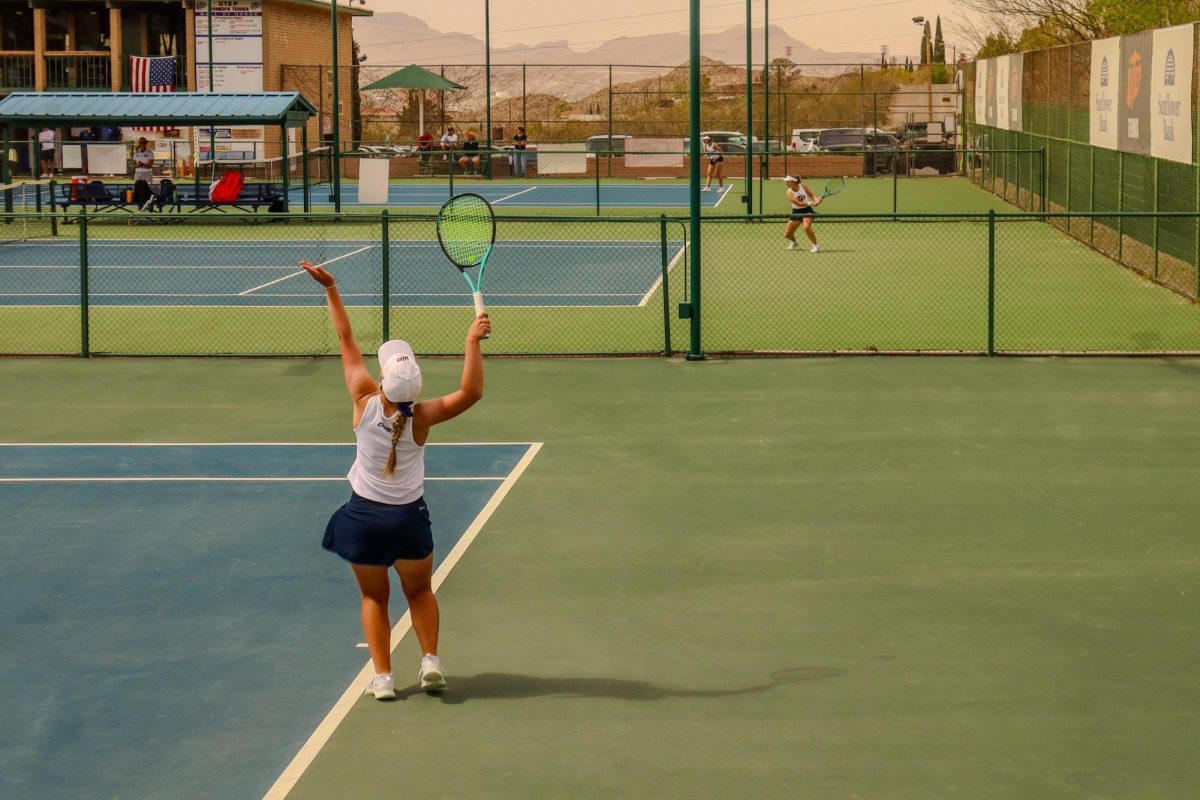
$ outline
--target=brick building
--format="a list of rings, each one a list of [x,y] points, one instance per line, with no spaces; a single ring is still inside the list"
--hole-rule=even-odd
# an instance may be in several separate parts
[[[171,57],[174,91],[207,91],[210,55],[218,91],[272,91],[304,89],[282,85],[282,64],[328,65],[331,57],[331,3],[320,0],[212,0],[213,37],[209,48],[207,0],[0,0],[0,97],[14,91],[134,91],[132,56]],[[350,140],[352,18],[374,13],[360,7],[349,8],[344,0],[337,5],[341,91],[341,136]],[[315,143],[332,132],[332,96],[327,75],[316,96],[308,98],[323,111],[309,126],[309,139]],[[266,137],[266,144],[255,148],[256,157],[278,155],[279,144]],[[63,130],[59,134],[66,141],[79,132]],[[179,139],[189,139],[190,131],[179,131]],[[137,134],[127,129],[125,140]]]

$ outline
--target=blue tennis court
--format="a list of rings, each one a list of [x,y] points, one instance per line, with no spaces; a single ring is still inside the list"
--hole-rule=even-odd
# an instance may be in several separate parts
[[[498,183],[468,177],[454,180],[454,193],[475,192],[496,206],[515,207],[594,208],[597,200],[595,183],[556,183],[548,181],[534,184]],[[685,208],[689,206],[689,186],[685,183],[661,183],[644,182],[632,184],[600,184],[599,201],[602,208]],[[449,182],[442,183],[389,184],[387,205],[397,207],[437,207],[451,197]],[[331,205],[332,185],[321,185],[310,188],[310,204],[320,207]],[[710,208],[717,207],[734,188],[728,184],[723,188],[701,193],[702,206]],[[342,205],[347,206],[358,205],[358,185],[343,184],[341,188]],[[291,187],[289,200],[297,209],[303,204],[303,188]]]
[[[0,534],[0,637],[6,655],[0,661],[0,796],[32,800],[73,797],[178,798],[262,797],[332,709],[359,702],[366,655],[359,625],[357,595],[347,564],[320,549],[320,539],[330,513],[350,496],[344,475],[354,456],[354,445],[0,445],[0,503],[6,511]],[[436,540],[436,589],[538,450],[535,444],[429,445],[427,491]],[[396,655],[397,686],[413,684],[418,654],[406,639]],[[397,589],[392,596],[392,620],[404,632],[404,597]]]
[[[379,240],[167,241],[93,239],[88,245],[90,304],[98,306],[320,306],[325,302],[322,290],[296,266],[301,258],[323,263],[336,275],[346,305],[379,306],[383,291],[382,246]],[[489,261],[484,289],[491,306],[575,307],[636,306],[645,304],[661,283],[663,252],[661,241],[500,240]],[[78,242],[35,240],[0,247],[0,306],[78,305],[80,282]],[[392,306],[469,306],[472,302],[462,279],[434,241],[391,240],[389,256],[389,295]],[[669,241],[667,258],[670,268],[683,261],[684,243]]]

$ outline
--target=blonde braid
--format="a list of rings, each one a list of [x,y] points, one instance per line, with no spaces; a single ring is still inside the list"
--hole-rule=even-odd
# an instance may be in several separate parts
[[[407,424],[407,419],[402,410],[398,409],[396,415],[397,419],[393,424],[391,440],[391,451],[383,472],[383,477],[387,479],[393,478],[397,458],[396,447]]]

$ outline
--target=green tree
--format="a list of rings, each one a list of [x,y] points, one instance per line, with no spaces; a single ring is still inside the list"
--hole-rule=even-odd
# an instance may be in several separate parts
[[[923,33],[920,46],[919,65],[927,65],[931,44],[931,31],[929,22],[926,20],[924,24]]]
[[[366,60],[366,56],[363,52],[357,40],[352,36],[351,83],[351,131],[352,149],[356,149],[358,145],[362,140],[363,130],[361,108],[361,99],[360,80],[361,66]]]
[[[1021,49],[1035,49],[1126,34],[1200,20],[1200,0],[957,0],[962,6],[979,14],[983,26],[967,32],[982,53],[989,53],[1005,41]]]
[[[945,44],[943,36],[940,14],[936,19],[936,31],[933,46],[933,57],[932,59],[934,63],[946,63],[945,50]]]

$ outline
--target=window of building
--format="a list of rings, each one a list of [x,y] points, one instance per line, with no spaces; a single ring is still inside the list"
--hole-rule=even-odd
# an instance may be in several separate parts
[[[25,8],[10,9],[6,8],[0,16],[0,47],[4,50],[23,50],[30,51],[34,50],[33,35],[33,14],[31,9]]]

